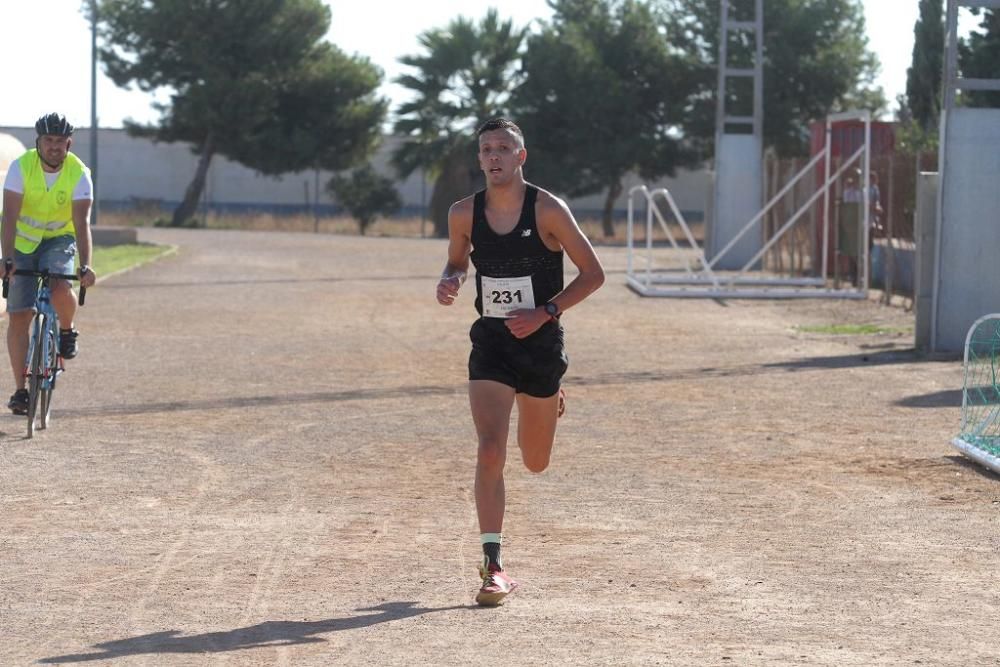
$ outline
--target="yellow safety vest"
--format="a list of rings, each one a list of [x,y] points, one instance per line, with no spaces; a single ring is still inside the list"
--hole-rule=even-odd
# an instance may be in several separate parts
[[[17,221],[15,247],[18,252],[25,254],[33,253],[44,239],[76,234],[72,216],[72,194],[85,170],[83,162],[71,152],[67,153],[59,175],[51,189],[47,186],[41,162],[36,149],[31,149],[18,160],[23,179],[23,197],[20,215]]]

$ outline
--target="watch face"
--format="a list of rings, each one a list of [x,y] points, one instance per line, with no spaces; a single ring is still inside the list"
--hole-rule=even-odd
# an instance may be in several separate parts
[[[553,303],[547,303],[544,307],[545,311],[550,315],[555,317],[558,313],[558,306]]]

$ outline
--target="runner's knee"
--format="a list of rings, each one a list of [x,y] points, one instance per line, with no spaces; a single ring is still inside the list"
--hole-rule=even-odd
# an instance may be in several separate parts
[[[481,437],[479,442],[478,453],[478,462],[481,467],[502,469],[505,463],[506,449],[506,443],[497,438]]]
[[[525,465],[528,470],[533,473],[540,473],[545,471],[549,464],[549,456],[540,457],[538,456],[532,457],[524,456],[523,459]]]
[[[547,469],[550,462],[551,447],[537,448],[529,448],[522,445],[521,450],[522,460],[526,468],[533,473],[540,473]]]

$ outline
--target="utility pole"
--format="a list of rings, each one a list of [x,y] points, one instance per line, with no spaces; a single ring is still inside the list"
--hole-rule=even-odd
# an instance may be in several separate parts
[[[91,26],[92,30],[91,53],[91,113],[90,146],[90,166],[93,183],[93,202],[91,210],[91,225],[97,225],[98,221],[98,131],[97,108],[97,40],[98,7],[97,0],[90,0]]]

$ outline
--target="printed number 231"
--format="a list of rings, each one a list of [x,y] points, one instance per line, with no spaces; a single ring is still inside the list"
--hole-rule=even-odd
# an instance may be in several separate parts
[[[494,290],[491,292],[492,298],[492,302],[498,304],[510,304],[516,299],[518,303],[522,303],[522,298],[521,291],[519,290],[512,292],[506,290],[502,291]]]

